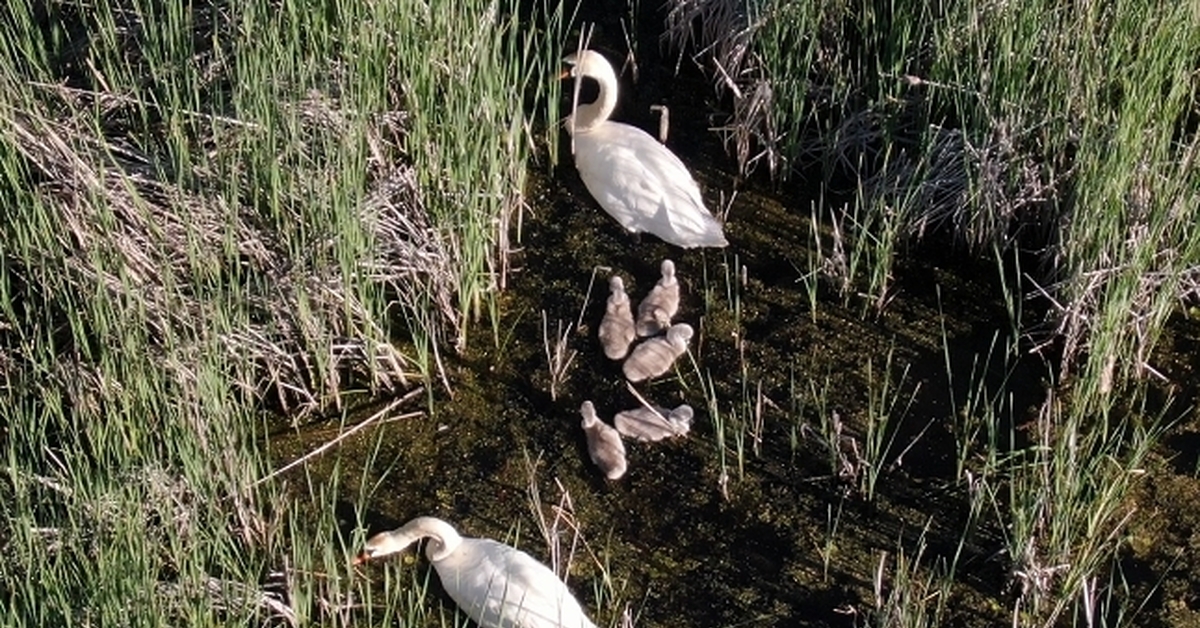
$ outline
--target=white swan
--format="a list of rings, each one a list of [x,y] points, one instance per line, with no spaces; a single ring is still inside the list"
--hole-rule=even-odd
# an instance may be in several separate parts
[[[626,451],[619,432],[599,419],[591,401],[584,401],[580,410],[583,419],[581,424],[586,433],[589,455],[593,462],[598,466],[608,479],[615,480],[623,476],[627,470]]]
[[[672,410],[660,407],[649,407],[643,406],[617,413],[614,418],[614,426],[621,434],[642,442],[653,442],[672,437],[684,436],[689,433],[694,412],[689,405],[683,404]]]
[[[456,603],[475,623],[484,628],[596,628],[566,586],[549,568],[526,553],[491,539],[463,538],[448,522],[428,516],[413,519],[398,529],[378,534],[369,539],[354,564],[397,553],[427,536],[426,555],[433,564],[446,591]]]
[[[649,293],[638,305],[638,314],[636,324],[636,335],[643,337],[655,335],[667,329],[671,323],[671,319],[678,311],[680,299],[680,288],[675,276],[675,268],[672,260],[666,259],[661,262],[661,277]]]
[[[664,374],[670,369],[677,358],[687,352],[689,342],[693,335],[693,328],[684,322],[670,326],[665,336],[657,336],[649,339],[636,346],[623,365],[623,371],[629,382],[637,382]]]
[[[630,302],[624,287],[623,279],[615,275],[610,278],[610,294],[606,303],[606,311],[598,329],[598,336],[606,356],[614,360],[620,360],[628,354],[629,348],[635,337],[635,327]]]
[[[613,68],[603,56],[591,50],[586,50],[578,55],[571,54],[563,60],[571,66],[569,74],[578,80],[582,77],[591,77],[599,83],[599,96],[593,103],[580,105],[566,121],[567,128],[573,137],[575,163],[585,185],[600,206],[629,232],[648,232],[669,243],[685,248],[728,246],[722,226],[704,206],[698,186],[681,160],[668,149],[639,128],[607,120],[616,105],[618,83]]]

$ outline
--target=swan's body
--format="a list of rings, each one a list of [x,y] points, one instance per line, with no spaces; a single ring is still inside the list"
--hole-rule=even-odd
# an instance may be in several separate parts
[[[652,442],[674,437],[684,436],[689,433],[694,411],[689,405],[683,404],[672,410],[659,407],[652,408],[643,406],[617,413],[614,418],[614,425],[621,434],[642,442]]]
[[[665,335],[651,338],[636,346],[623,365],[623,371],[628,381],[635,382],[659,376],[670,370],[675,360],[687,351],[688,343],[693,335],[693,328],[685,323],[680,323],[670,327]]]
[[[661,277],[652,290],[639,304],[636,326],[637,335],[643,337],[655,335],[669,328],[671,319],[678,311],[680,296],[680,288],[675,276],[675,268],[673,263],[670,259],[661,261]]]
[[[618,360],[622,359],[628,354],[629,348],[635,337],[635,327],[630,302],[624,287],[623,280],[615,275],[610,278],[610,289],[611,293],[606,304],[606,311],[599,328],[598,335],[606,356],[611,359]]]
[[[627,469],[626,452],[619,432],[601,421],[598,417],[591,401],[585,401],[581,406],[582,426],[586,433],[589,455],[592,460],[602,471],[608,479],[615,480],[623,476]]]
[[[524,552],[490,539],[462,537],[449,523],[433,517],[417,517],[396,530],[378,534],[367,541],[362,552],[355,560],[356,564],[400,552],[420,539],[429,537],[425,553],[433,564],[446,591],[456,603],[475,623],[484,628],[596,628],[566,586],[548,567]]]
[[[682,248],[727,246],[722,226],[704,206],[698,186],[681,160],[668,149],[639,128],[607,120],[616,106],[618,82],[613,68],[603,56],[589,49],[579,54],[566,57],[565,62],[572,66],[571,77],[593,77],[599,84],[599,96],[595,102],[579,106],[566,122],[568,131],[572,133],[575,163],[588,190],[604,210],[630,232],[647,232]]]

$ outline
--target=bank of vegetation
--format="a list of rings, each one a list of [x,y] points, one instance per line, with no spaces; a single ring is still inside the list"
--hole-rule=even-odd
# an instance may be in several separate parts
[[[338,504],[379,490],[362,476],[282,482],[265,449],[267,426],[342,418],[363,407],[389,415],[425,410],[455,386],[456,357],[506,344],[502,293],[537,201],[526,197],[530,173],[548,161],[556,141],[559,60],[579,33],[573,6],[486,0],[298,3],[285,0],[76,3],[19,0],[0,19],[0,387],[0,575],[5,625],[186,625],[350,623],[452,626],[418,579],[390,583],[385,592],[349,575],[347,521]],[[889,306],[899,261],[917,243],[938,237],[994,264],[1009,315],[981,369],[1005,372],[1031,351],[1046,357],[1047,396],[1032,418],[981,375],[945,370],[956,416],[940,417],[959,445],[954,483],[970,514],[962,545],[976,525],[1002,530],[1007,592],[986,612],[1021,625],[1143,625],[1142,605],[1160,588],[1129,586],[1117,565],[1139,513],[1130,501],[1170,422],[1188,415],[1148,393],[1171,381],[1155,361],[1164,334],[1200,302],[1199,167],[1200,17],[1191,3],[804,2],[711,0],[614,8],[633,33],[664,31],[664,46],[711,80],[729,154],[756,185],[828,189],[827,204],[799,209],[811,217],[809,273],[798,277],[814,310],[829,306],[870,318]],[[904,449],[888,440],[912,393],[902,365],[876,355],[864,423],[844,427],[823,407],[820,380],[796,381],[794,442],[825,440],[831,472],[871,502],[879,475]],[[933,560],[910,544],[880,564],[874,606],[849,622],[875,626],[941,625],[964,576],[952,556]],[[736,399],[701,366],[689,373],[713,420],[696,435],[717,442],[721,467],[733,475],[755,456],[751,364],[745,364]],[[739,246],[737,203],[729,214],[732,250]],[[725,303],[736,300],[736,269],[724,285]],[[599,602],[615,596],[607,580],[590,594]],[[831,516],[826,545],[836,546],[838,522]],[[1018,438],[1011,425],[1028,418],[1033,427]]]

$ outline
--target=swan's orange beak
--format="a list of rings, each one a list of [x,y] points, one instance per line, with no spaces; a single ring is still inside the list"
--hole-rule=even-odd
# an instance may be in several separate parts
[[[356,555],[352,561],[352,565],[356,566],[367,562],[371,560],[372,556],[369,552],[364,551]]]
[[[561,71],[559,76],[559,80],[563,80],[571,76],[571,71],[569,68]]]

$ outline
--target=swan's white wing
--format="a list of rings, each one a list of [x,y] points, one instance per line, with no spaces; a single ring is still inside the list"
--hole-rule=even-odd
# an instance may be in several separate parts
[[[576,165],[587,188],[603,209],[629,231],[645,231],[645,216],[657,214],[662,203],[662,192],[648,170],[643,167],[635,151],[626,144],[619,141],[617,135],[609,132],[613,125],[609,124],[588,132],[576,134]]]
[[[726,246],[721,226],[705,207],[697,185],[684,165],[671,151],[638,128],[618,123],[606,122],[584,133],[577,133],[574,138],[576,165],[586,186],[597,202],[627,230],[648,232],[680,247]]]
[[[595,628],[567,587],[547,566],[523,552],[516,552],[508,570],[510,586],[508,597],[510,608],[517,609],[517,625],[527,628]]]
[[[485,628],[595,628],[561,580],[547,567],[527,554],[509,546],[489,539],[464,539],[463,544],[450,556],[436,564],[443,586],[453,599],[476,623]]]

